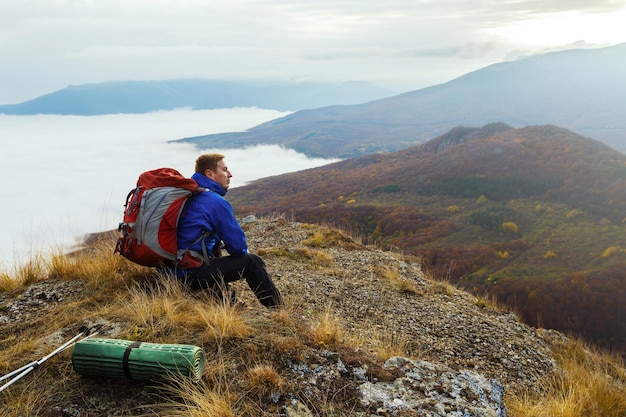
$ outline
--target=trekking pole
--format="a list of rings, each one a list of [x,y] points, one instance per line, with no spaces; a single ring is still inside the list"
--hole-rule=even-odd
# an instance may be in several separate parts
[[[1,377],[0,376],[0,381],[8,379],[14,375],[18,374],[24,371],[25,369],[38,366],[38,364],[43,362],[44,360],[53,355],[62,351],[67,347],[74,341],[82,335],[82,332],[80,334],[71,339],[67,342],[62,345],[54,351],[45,357],[39,360],[32,361],[32,362]]]
[[[44,357],[36,361],[30,363],[1,377],[0,376],[0,381],[10,378],[12,376],[18,374],[14,378],[0,387],[0,392],[4,391],[8,387],[35,369],[51,357],[65,350],[74,344],[78,339],[85,334],[86,338],[98,333],[96,332],[90,335],[89,328],[81,328],[80,333],[75,336]]]

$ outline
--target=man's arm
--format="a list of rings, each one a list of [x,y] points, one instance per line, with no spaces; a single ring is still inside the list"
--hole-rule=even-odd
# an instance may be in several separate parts
[[[233,256],[240,256],[248,253],[248,249],[245,234],[235,217],[231,206],[229,202],[222,198],[216,198],[211,213],[211,219],[214,226],[214,231],[221,239],[224,242],[226,251]]]

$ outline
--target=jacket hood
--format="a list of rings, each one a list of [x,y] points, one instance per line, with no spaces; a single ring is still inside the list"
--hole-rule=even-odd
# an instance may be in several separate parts
[[[207,188],[223,196],[225,195],[227,191],[221,185],[209,178],[202,174],[194,173],[191,178],[197,182],[200,187]]]

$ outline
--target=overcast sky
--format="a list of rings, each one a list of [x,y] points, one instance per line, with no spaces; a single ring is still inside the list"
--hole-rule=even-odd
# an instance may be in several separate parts
[[[95,83],[116,80],[149,80],[183,78],[336,82],[350,80],[370,80],[403,92],[444,82],[476,69],[525,54],[577,47],[596,47],[626,42],[626,0],[346,0],[0,0],[0,104],[17,103],[75,84]]]

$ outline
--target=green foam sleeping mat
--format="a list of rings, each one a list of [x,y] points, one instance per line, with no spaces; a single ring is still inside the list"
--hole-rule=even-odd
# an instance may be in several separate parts
[[[72,354],[72,365],[75,371],[81,375],[89,377],[128,378],[138,380],[149,380],[169,378],[179,374],[188,377],[197,382],[201,378],[205,362],[205,351],[198,346],[179,344],[158,344],[115,339],[95,338],[87,338],[75,343]]]

